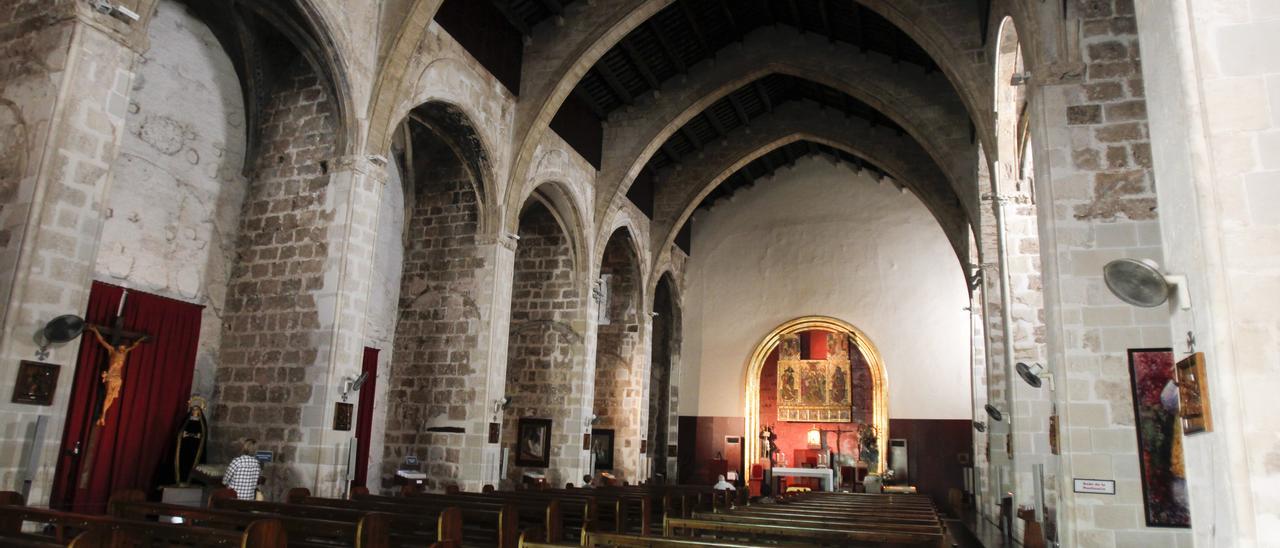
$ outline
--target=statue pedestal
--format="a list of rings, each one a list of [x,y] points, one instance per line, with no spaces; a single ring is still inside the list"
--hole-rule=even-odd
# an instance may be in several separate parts
[[[882,484],[880,476],[872,474],[868,474],[863,480],[864,490],[867,493],[882,493]]]

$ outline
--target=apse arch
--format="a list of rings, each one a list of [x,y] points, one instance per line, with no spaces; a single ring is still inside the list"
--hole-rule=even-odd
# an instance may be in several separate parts
[[[873,413],[872,423],[878,432],[877,444],[880,457],[877,472],[882,474],[886,468],[889,424],[887,389],[888,379],[885,365],[876,346],[860,329],[848,322],[832,317],[815,315],[797,318],[781,324],[761,339],[749,356],[743,386],[744,394],[745,440],[744,456],[758,455],[760,451],[760,377],[766,361],[783,337],[811,330],[822,330],[847,335],[867,361],[871,373]],[[749,474],[745,481],[750,484]]]

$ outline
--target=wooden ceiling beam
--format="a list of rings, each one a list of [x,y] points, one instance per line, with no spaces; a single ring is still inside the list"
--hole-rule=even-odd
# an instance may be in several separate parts
[[[684,74],[688,72],[687,66],[682,58],[677,54],[661,29],[651,19],[646,22],[646,26],[654,35],[663,51],[669,60],[676,68],[679,73]]]
[[[802,21],[796,0],[789,0],[789,7],[792,19],[795,25],[801,34],[805,34],[806,30]]]
[[[700,139],[688,128],[688,123],[680,128],[680,133],[693,144],[694,149],[698,150],[702,149],[704,145]]]
[[[492,3],[504,17],[511,24],[525,37],[531,36],[531,29],[526,22],[515,13],[511,8],[509,0],[493,0]]]
[[[867,51],[866,26],[865,20],[863,16],[863,7],[859,5],[854,5],[853,9],[852,26],[854,30],[854,37],[853,41],[855,46],[859,47],[860,51],[865,53]]]
[[[560,1],[556,0],[540,0],[542,5],[554,16],[562,16],[564,8]]]
[[[699,44],[701,49],[709,53],[709,46],[703,30],[692,12],[689,8],[688,3],[684,1],[678,0],[676,1],[685,19],[689,24],[694,34],[696,40]]]
[[[727,131],[716,115],[709,108],[700,114],[707,119],[720,137],[727,135]]]
[[[755,91],[766,108],[767,112],[773,112],[773,105],[767,90],[764,87],[760,80],[755,80],[752,85]]]
[[[737,91],[730,93],[728,97],[733,108],[738,117],[741,124],[745,127],[750,125],[750,119],[737,95]]]
[[[601,76],[612,91],[625,104],[630,105],[634,103],[634,98],[631,94],[621,83],[617,76],[602,58],[594,67]]]
[[[731,28],[733,29],[735,35],[741,36],[742,32],[737,23],[735,15],[728,5],[728,0],[720,0],[719,4],[726,20]]]
[[[601,120],[607,119],[607,114],[599,104],[585,91],[581,85],[575,87],[572,93],[580,100]]]
[[[643,57],[631,42],[630,35],[621,41],[621,45],[624,51],[642,77],[650,87],[656,91],[660,89],[660,83],[646,62]]]
[[[828,11],[826,0],[818,0],[818,7],[824,31],[830,42],[834,42],[836,38],[835,37]]]
[[[682,156],[674,148],[671,144],[670,139],[669,139],[660,146],[660,150],[664,153],[673,164],[679,164],[682,160]]]
[[[792,149],[792,145],[789,144],[781,148],[786,161],[785,166],[789,167],[794,165],[797,159],[797,157]]]

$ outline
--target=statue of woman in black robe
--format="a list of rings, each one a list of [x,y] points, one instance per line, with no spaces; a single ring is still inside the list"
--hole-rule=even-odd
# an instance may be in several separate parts
[[[208,428],[204,412],[205,400],[197,395],[189,400],[189,408],[188,415],[177,433],[177,442],[175,450],[174,471],[176,483],[181,486],[188,486],[194,468],[204,460],[205,446],[208,433]]]

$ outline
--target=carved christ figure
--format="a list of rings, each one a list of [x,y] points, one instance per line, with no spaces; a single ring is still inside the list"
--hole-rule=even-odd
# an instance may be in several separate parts
[[[141,337],[129,346],[121,345],[113,346],[106,341],[95,326],[89,326],[88,330],[92,332],[100,345],[107,351],[109,358],[108,370],[101,374],[102,381],[106,387],[106,393],[101,413],[96,425],[103,426],[108,411],[118,397],[123,381],[123,371],[128,354],[140,344],[147,340],[146,336]]]

